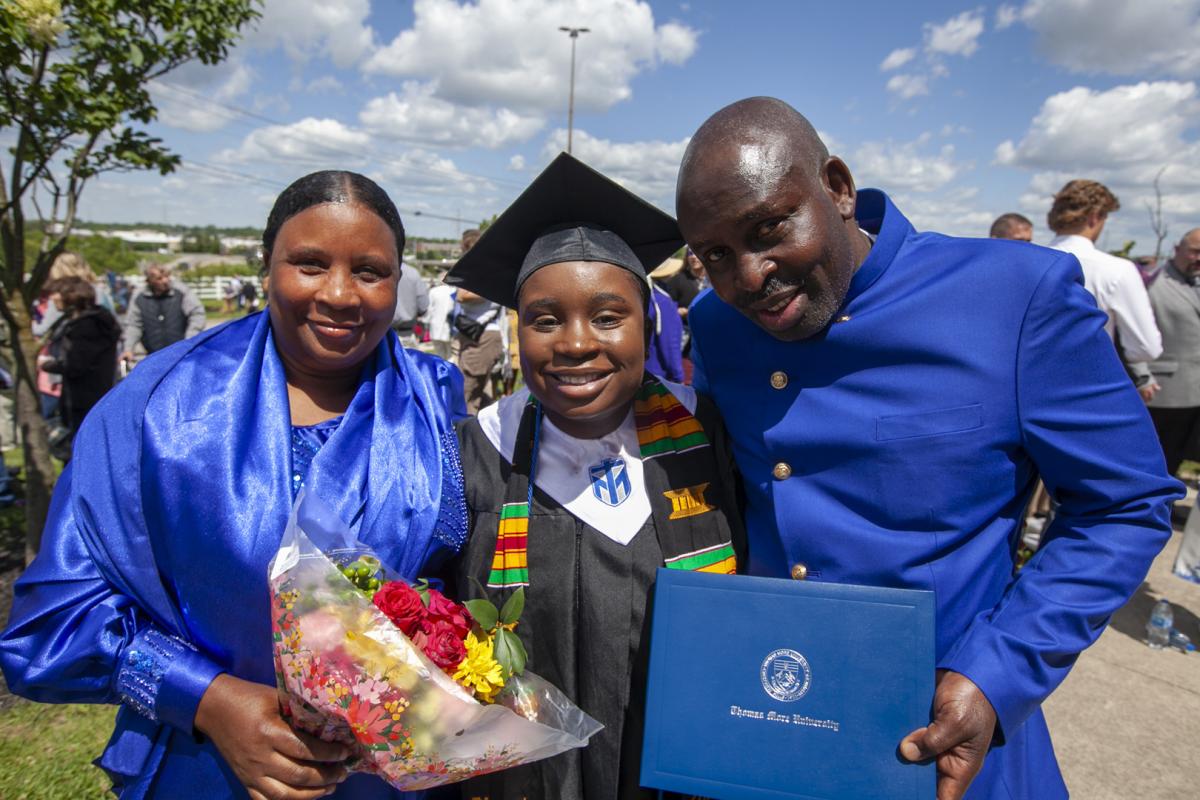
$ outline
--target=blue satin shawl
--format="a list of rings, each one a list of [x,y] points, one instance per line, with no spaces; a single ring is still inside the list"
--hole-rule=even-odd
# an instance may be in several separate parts
[[[44,702],[117,702],[116,678],[125,650],[149,628],[164,641],[171,636],[196,649],[184,654],[191,677],[174,675],[173,698],[160,697],[157,723],[122,706],[112,740],[98,763],[111,773],[123,798],[188,786],[188,796],[241,790],[211,745],[190,735],[195,702],[216,672],[274,685],[267,571],[292,507],[291,425],[285,377],[264,312],[216,328],[150,356],[92,410],[78,434],[73,457],[55,489],[41,553],[17,584],[9,626],[0,639],[0,663],[14,692]],[[426,573],[458,550],[466,536],[466,515],[453,421],[465,414],[460,374],[443,360],[403,349],[391,332],[364,366],[361,383],[339,426],[313,459],[304,481],[391,567],[409,579]],[[178,706],[177,719],[168,719],[171,702]]]

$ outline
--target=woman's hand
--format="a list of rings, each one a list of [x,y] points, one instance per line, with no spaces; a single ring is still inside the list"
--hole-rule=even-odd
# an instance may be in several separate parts
[[[210,738],[254,800],[311,800],[331,794],[347,774],[342,763],[350,753],[344,744],[325,742],[291,728],[280,716],[277,693],[274,688],[221,674],[212,682],[200,701],[194,722],[195,728]]]

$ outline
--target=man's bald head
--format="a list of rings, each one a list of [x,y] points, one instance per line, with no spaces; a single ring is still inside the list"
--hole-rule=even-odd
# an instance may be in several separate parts
[[[1200,227],[1189,231],[1183,235],[1176,246],[1172,261],[1175,267],[1184,274],[1190,276],[1200,275]]]
[[[807,119],[784,101],[769,97],[752,97],[730,104],[709,117],[696,132],[685,151],[680,170],[678,193],[685,191],[689,178],[695,170],[702,169],[707,157],[714,153],[738,152],[738,171],[748,179],[761,180],[775,175],[783,164],[802,166],[810,177],[815,178],[830,155],[815,129]]]
[[[722,108],[702,125],[690,142],[681,165],[677,189],[677,215],[683,235],[704,266],[717,295],[779,340],[794,341],[813,336],[827,326],[844,300],[854,271],[869,248],[869,241],[860,234],[854,217],[855,191],[852,176],[841,159],[831,158],[812,125],[789,105],[777,99],[756,96]]]

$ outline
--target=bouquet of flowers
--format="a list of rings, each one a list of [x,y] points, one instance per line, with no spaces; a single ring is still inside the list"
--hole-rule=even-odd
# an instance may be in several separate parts
[[[343,742],[354,748],[353,770],[375,773],[401,791],[430,788],[548,757],[585,744],[602,726],[570,702],[558,689],[524,669],[525,652],[514,630],[523,606],[523,592],[514,593],[500,610],[485,599],[456,604],[423,580],[412,585],[391,575],[375,554],[352,538],[344,526],[315,496],[300,494],[279,550],[269,567],[275,664],[282,710],[293,726],[326,740]]]

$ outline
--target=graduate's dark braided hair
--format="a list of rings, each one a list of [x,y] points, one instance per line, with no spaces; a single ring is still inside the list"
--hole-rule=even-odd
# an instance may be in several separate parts
[[[326,203],[358,203],[370,209],[390,228],[395,237],[398,256],[403,253],[406,239],[404,228],[397,209],[384,190],[373,181],[363,175],[349,171],[328,170],[311,173],[296,180],[279,195],[269,215],[263,235],[263,260],[268,266],[278,231],[288,219],[314,206]]]

